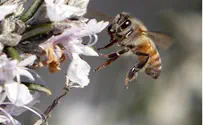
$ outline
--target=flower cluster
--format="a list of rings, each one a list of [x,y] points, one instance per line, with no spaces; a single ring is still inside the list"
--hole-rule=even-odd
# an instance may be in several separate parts
[[[97,33],[100,33],[108,24],[108,22],[101,21],[97,23],[96,19],[88,19],[82,16],[86,13],[89,0],[46,0],[42,3],[40,0],[36,0],[37,4],[36,3],[30,6],[35,6],[36,10],[28,10],[24,12],[23,3],[24,5],[24,0],[15,0],[9,1],[10,0],[0,3],[0,23],[1,27],[0,32],[0,124],[15,124],[19,125],[20,123],[11,116],[19,115],[27,109],[38,115],[40,118],[43,115],[35,110],[37,109],[31,106],[38,102],[38,92],[44,92],[50,94],[49,90],[41,78],[33,69],[40,67],[47,67],[52,74],[60,70],[60,64],[68,58],[71,62],[67,70],[66,78],[66,87],[71,88],[82,88],[88,85],[90,81],[88,77],[91,68],[89,64],[81,58],[81,55],[90,56],[98,56],[97,52],[92,47],[98,40]],[[33,24],[34,28],[32,28],[32,23],[25,25],[38,9],[40,4],[45,8],[46,16],[43,18],[47,18],[50,20],[39,25],[36,21]],[[52,27],[49,30],[40,34],[36,31],[44,26]],[[24,76],[28,78],[29,82],[24,82],[20,76]],[[89,37],[89,40],[85,45],[83,39],[85,37]],[[47,33],[49,37],[45,39],[37,36],[42,36]],[[36,79],[40,79],[41,83],[35,83]],[[34,38],[35,42],[32,41]]]
[[[79,55],[82,54],[88,56],[98,56],[97,52],[96,52],[90,47],[93,45],[97,42],[97,37],[96,33],[98,33],[102,31],[108,24],[108,22],[104,22],[102,21],[98,23],[94,18],[87,23],[82,22],[78,24],[75,22],[70,23],[70,24],[69,28],[65,29],[63,33],[59,35],[55,36],[54,36],[49,39],[44,43],[40,45],[42,48],[46,50],[51,48],[51,52],[52,51],[54,55],[51,56],[58,57],[57,59],[52,59],[52,62],[55,61],[55,64],[60,64],[58,63],[62,57],[62,53],[64,53],[66,57],[72,60],[67,72],[67,85],[69,82],[69,80],[78,85],[74,86],[81,87],[87,86],[89,82],[88,75],[90,71],[90,67],[87,62],[81,59]],[[87,45],[85,45],[81,42],[83,42],[82,37],[86,37],[84,36],[89,36],[90,39]],[[63,50],[58,47],[57,45],[61,45],[63,46]],[[55,70],[59,70],[57,66]],[[55,65],[51,68],[53,69]],[[94,37],[94,41],[93,39],[92,37]]]

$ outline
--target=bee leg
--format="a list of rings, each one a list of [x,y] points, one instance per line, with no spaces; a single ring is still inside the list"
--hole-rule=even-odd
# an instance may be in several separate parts
[[[123,49],[119,51],[118,52],[107,55],[101,55],[110,59],[108,60],[94,70],[95,71],[99,70],[105,67],[110,64],[114,61],[119,57],[121,57],[119,56],[129,51],[128,49]]]
[[[114,57],[116,58],[112,58],[108,60],[101,65],[92,71],[94,71],[95,72],[105,67],[110,64],[118,58],[119,56]]]
[[[139,71],[146,65],[149,59],[149,54],[140,52],[136,52],[136,55],[141,56],[145,56],[145,58],[132,68],[131,69],[127,74],[126,76],[125,83],[126,88],[128,88],[128,83],[132,81],[137,78],[138,72]]]
[[[136,65],[138,67],[136,68],[142,69],[148,61],[149,59],[149,54],[147,53],[139,52],[134,53],[138,56],[144,56],[145,58]]]
[[[103,47],[96,49],[98,50],[105,49],[110,47],[116,43],[117,41],[118,40],[113,40],[115,41],[112,41],[108,44]]]
[[[129,72],[127,74],[125,80],[125,86],[126,90],[128,87],[128,83],[132,81],[137,78],[138,74],[138,72],[139,70],[135,68],[137,67],[132,67],[134,68],[131,68]]]
[[[129,49],[125,48],[127,49],[123,49],[117,52],[116,52],[109,54],[100,54],[100,56],[102,56],[106,58],[112,59],[118,57],[123,54],[129,51]]]

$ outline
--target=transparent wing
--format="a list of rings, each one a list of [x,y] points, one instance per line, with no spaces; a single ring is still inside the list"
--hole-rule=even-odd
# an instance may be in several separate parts
[[[173,44],[174,44],[174,39],[172,37],[160,32],[156,32],[146,31],[142,31],[143,36],[144,35],[148,35],[147,36],[152,39],[155,44],[162,49],[166,50],[167,49]]]

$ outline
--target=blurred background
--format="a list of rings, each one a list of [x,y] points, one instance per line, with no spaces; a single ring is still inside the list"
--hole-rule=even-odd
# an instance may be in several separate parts
[[[138,79],[130,83],[129,89],[124,89],[124,82],[125,76],[132,66],[136,64],[136,59],[133,57],[123,57],[119,59],[106,68],[95,73],[93,72],[90,73],[90,84],[86,87],[82,89],[74,89],[69,92],[68,96],[61,100],[60,105],[52,112],[52,116],[49,120],[49,125],[135,125],[200,125],[202,122],[202,101],[201,74],[202,68],[201,64],[202,56],[202,0],[90,0],[89,7],[88,5],[89,11],[98,11],[109,16],[113,17],[120,12],[125,11],[138,18],[152,31],[159,31],[167,33],[173,36],[176,40],[174,45],[169,50],[165,51],[160,50],[163,65],[162,72],[158,80],[154,80],[143,73],[139,73]],[[65,81],[65,74],[69,63],[68,60],[62,66],[62,70],[55,74],[50,74],[47,69],[39,69],[38,72],[48,84],[49,87],[52,91],[52,96],[43,95],[40,97],[41,103],[36,106],[43,111],[50,105],[55,98],[61,94]],[[102,64],[105,60],[104,58],[94,57],[84,57],[84,59],[94,68]],[[96,48],[101,47],[109,43],[109,37],[105,29],[104,32],[99,35],[99,41],[94,47]],[[25,124],[31,124],[35,119],[27,112],[21,115],[20,121]],[[100,53],[104,53],[106,54],[118,50],[117,46],[109,49],[100,51]]]

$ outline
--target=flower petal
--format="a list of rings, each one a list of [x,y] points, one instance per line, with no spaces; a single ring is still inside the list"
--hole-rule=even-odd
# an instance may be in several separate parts
[[[1,91],[0,96],[0,105],[6,98],[6,93]],[[0,87],[2,90],[4,89],[0,86]]]
[[[89,80],[88,76],[90,71],[90,67],[87,62],[86,62],[80,58],[77,54],[73,53],[73,59],[68,69],[68,74],[67,72],[68,77],[70,80],[71,81],[74,83],[78,84],[82,87],[87,86],[89,82]]]
[[[29,56],[25,59],[21,61],[20,62],[18,65],[19,66],[23,66],[21,67],[25,66],[32,65],[37,58],[35,55],[30,55],[32,56]]]
[[[17,70],[20,76],[21,75],[27,77],[32,81],[34,81],[34,78],[30,72],[25,69],[27,68],[21,67],[19,68],[17,68]]]
[[[3,123],[1,124],[8,125],[13,125],[9,118],[5,116],[1,115],[0,116],[0,124]],[[21,125],[19,121],[18,123],[18,121],[14,119],[14,121],[15,125]]]
[[[5,16],[11,13],[17,8],[17,4],[13,4],[15,5],[4,5],[0,6],[0,20],[3,20]]]
[[[67,52],[81,54],[89,56],[98,56],[97,52],[92,49],[91,47],[83,45],[82,42],[82,40],[80,39],[73,39],[72,41],[64,43],[64,45],[66,49],[67,50],[69,51]]]
[[[25,85],[21,84],[18,83],[13,81],[14,82],[12,82],[5,84],[5,88],[7,95],[8,99],[14,104],[17,106],[21,106],[25,105],[29,103],[33,100],[33,96],[31,95],[29,90],[28,89]]]
[[[73,43],[69,43],[69,49],[70,49],[72,53],[75,53],[80,54],[84,52],[82,51],[80,46],[77,44]]]
[[[101,21],[97,23],[96,19],[91,19],[87,24],[87,26],[89,30],[89,32],[93,32],[91,33],[93,34],[99,33],[110,23],[108,22]]]
[[[81,49],[83,53],[81,54],[88,56],[98,56],[98,53],[92,48],[88,46],[85,46],[81,47]]]
[[[81,27],[80,32],[76,32],[74,35],[77,37],[82,37],[97,34],[95,33],[99,33],[110,23],[108,22],[100,21],[102,22],[97,23],[96,19],[93,19],[89,20],[89,21],[85,26]]]
[[[46,0],[44,1],[48,4],[53,4],[54,2],[54,0]]]
[[[85,11],[82,9],[81,9],[78,7],[71,6],[63,4],[53,4],[47,3],[47,14],[50,20],[55,22],[57,21],[61,21],[68,18],[72,17],[74,15],[80,16],[84,15],[86,11]]]
[[[27,111],[27,109],[22,107],[18,107],[14,105],[7,105],[4,109],[10,114],[13,116],[18,116],[22,114],[23,112]],[[35,96],[40,96],[38,94],[34,94],[33,96],[34,100],[33,100],[28,104],[25,106],[31,107],[36,104],[39,103],[40,103],[40,101],[36,99],[39,98]]]
[[[0,95],[2,93],[3,89],[2,85],[1,87],[0,85]]]
[[[0,81],[10,80],[14,78],[16,75],[15,69],[18,62],[17,60],[9,60],[5,55],[1,55],[0,58]]]
[[[68,3],[68,5],[78,7],[82,9],[86,9],[89,2],[89,0],[69,0]]]

